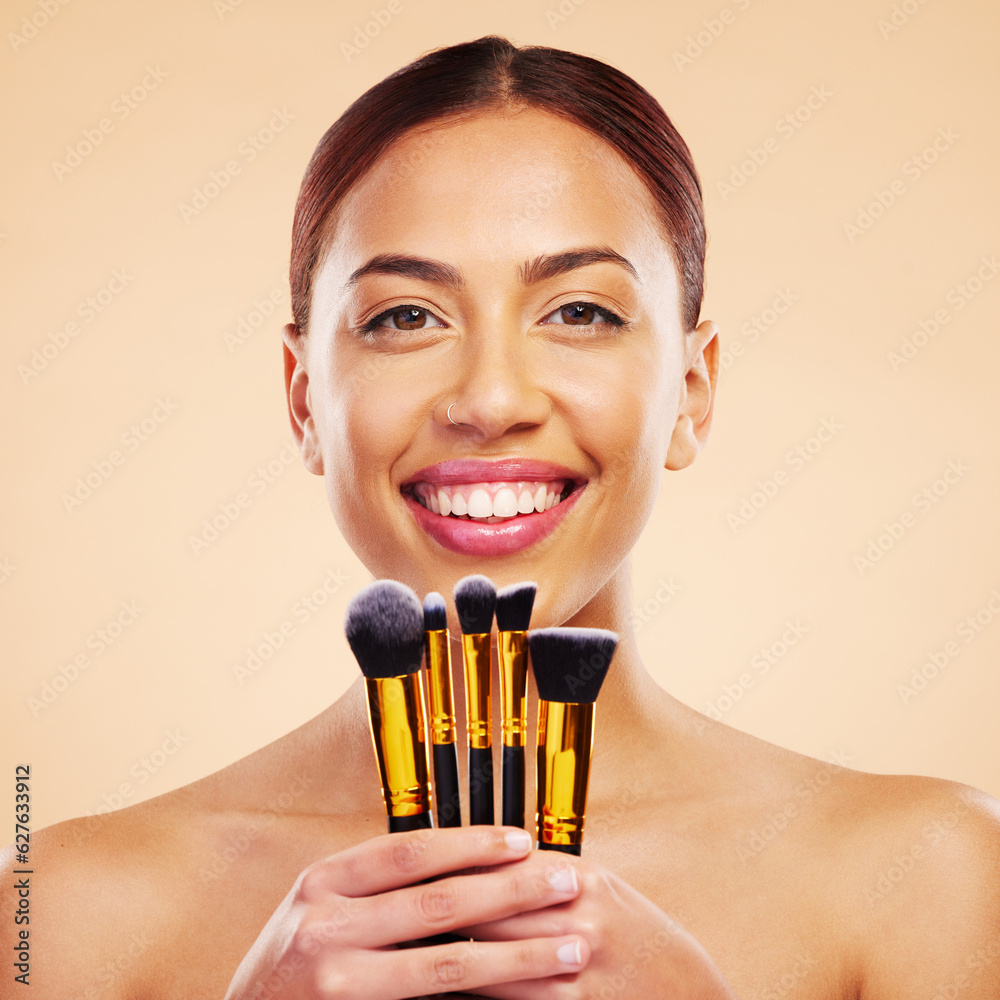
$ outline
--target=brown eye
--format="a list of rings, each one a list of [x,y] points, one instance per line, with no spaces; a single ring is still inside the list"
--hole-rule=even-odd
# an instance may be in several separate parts
[[[395,311],[390,316],[398,329],[405,330],[419,329],[424,327],[426,323],[426,311],[422,309],[414,307],[407,307]]]
[[[575,303],[561,307],[561,311],[564,321],[568,324],[575,324],[588,325],[593,323],[596,311],[595,308],[585,303]]]
[[[390,333],[395,332],[418,331],[446,326],[428,309],[408,304],[391,308],[367,321],[357,332],[365,336],[372,336],[380,330]]]
[[[560,325],[591,326],[610,325],[616,327],[623,327],[626,323],[618,316],[609,310],[586,301],[578,301],[565,304],[558,308],[546,317],[542,322]]]

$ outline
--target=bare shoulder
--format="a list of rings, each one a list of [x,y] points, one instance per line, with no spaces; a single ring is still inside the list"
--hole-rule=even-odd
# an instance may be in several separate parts
[[[737,861],[725,869],[731,884],[741,884],[751,900],[765,893],[784,902],[767,915],[772,930],[808,945],[811,954],[822,954],[823,975],[863,1000],[893,1000],[910,996],[970,1000],[1000,997],[1000,803],[985,792],[961,783],[927,777],[871,774],[856,770],[846,755],[824,761],[800,755],[738,732],[719,730],[716,745],[721,748],[710,772],[721,790],[710,813],[724,816],[722,845],[729,853],[735,832]]]
[[[32,994],[40,998],[92,998],[142,995],[136,987],[139,972],[155,960],[172,899],[168,887],[175,883],[180,828],[165,819],[170,803],[163,803],[156,807],[135,807],[110,814],[71,820],[32,833],[31,846],[29,935]],[[15,943],[6,921],[0,943],[6,952]],[[5,872],[13,857],[4,852]],[[5,879],[4,896],[9,892],[10,880]],[[160,823],[152,818],[158,811]]]
[[[852,771],[853,780],[846,782],[840,804],[846,811],[838,825],[845,850],[854,860],[845,870],[840,901],[855,915],[859,964],[863,971],[860,994],[864,1000],[880,1000],[910,995],[995,999],[1000,993],[1000,802],[984,792],[960,783],[927,777],[870,775]]]

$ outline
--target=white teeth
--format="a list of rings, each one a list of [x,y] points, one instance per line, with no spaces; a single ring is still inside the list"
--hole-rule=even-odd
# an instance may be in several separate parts
[[[485,518],[492,516],[494,512],[492,502],[489,494],[485,489],[477,488],[472,491],[469,496],[467,509],[470,517]]]
[[[513,490],[506,487],[499,490],[493,498],[492,507],[492,515],[499,517],[514,517],[518,512],[518,500]]]
[[[437,487],[428,482],[416,483],[412,494],[425,508],[438,515],[466,518],[488,523],[494,523],[522,515],[549,510],[560,501],[569,482],[565,480],[554,480],[546,482],[483,482]]]

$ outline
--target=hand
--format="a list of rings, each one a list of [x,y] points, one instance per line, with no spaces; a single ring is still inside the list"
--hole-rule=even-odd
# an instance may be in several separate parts
[[[579,893],[580,885],[561,855],[534,853],[530,864],[520,863],[530,854],[531,837],[523,831],[510,828],[480,826],[384,835],[316,863],[303,871],[238,967],[225,1000],[314,1000],[335,997],[399,1000],[441,992],[478,990],[501,983],[534,983],[579,972],[591,957],[587,942],[579,932],[524,934],[488,942],[466,941],[401,948],[392,947],[474,924],[502,928],[506,918],[522,919],[537,909],[565,904]]]
[[[608,870],[575,857],[553,852],[536,851],[513,867],[525,872],[536,866],[548,868],[554,861],[575,877],[578,888],[566,902],[544,908],[534,907],[501,920],[466,926],[461,930],[481,942],[535,941],[546,936],[561,940],[575,935],[588,941],[589,959],[577,976],[545,979],[526,977],[523,981],[479,988],[478,994],[500,1000],[564,1000],[612,997],[616,1000],[645,1000],[650,997],[683,997],[687,1000],[736,1000],[736,996],[713,961],[695,938],[652,902]]]

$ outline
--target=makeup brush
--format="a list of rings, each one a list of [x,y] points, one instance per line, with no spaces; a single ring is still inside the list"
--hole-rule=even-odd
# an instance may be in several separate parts
[[[541,849],[581,855],[593,738],[595,703],[617,645],[618,634],[602,629],[557,627],[533,630],[528,635],[531,663],[539,698],[536,777],[537,797],[537,847]]]
[[[497,593],[492,582],[484,575],[473,575],[464,578],[456,584],[453,595],[462,631],[463,659],[466,690],[466,710],[469,754],[470,821],[474,825],[492,825],[494,821],[493,774],[491,728],[492,693],[491,688],[490,640]]]
[[[449,638],[445,600],[439,592],[432,592],[426,596],[423,603],[424,631],[429,699],[429,713],[438,827],[461,827],[461,815],[456,738],[456,723],[454,709]]]
[[[393,580],[379,580],[365,587],[349,603],[345,621],[345,629],[348,642],[366,679],[368,716],[388,819],[389,833],[432,827],[431,798],[428,775],[426,704],[423,673],[421,669],[424,640],[424,618],[419,598],[408,586]]]
[[[525,765],[524,750],[527,740],[527,710],[526,705],[528,658],[527,634],[537,587],[535,582],[524,582],[505,587],[498,591],[496,599],[497,645],[500,681],[502,728],[501,790],[502,824],[524,828]]]

